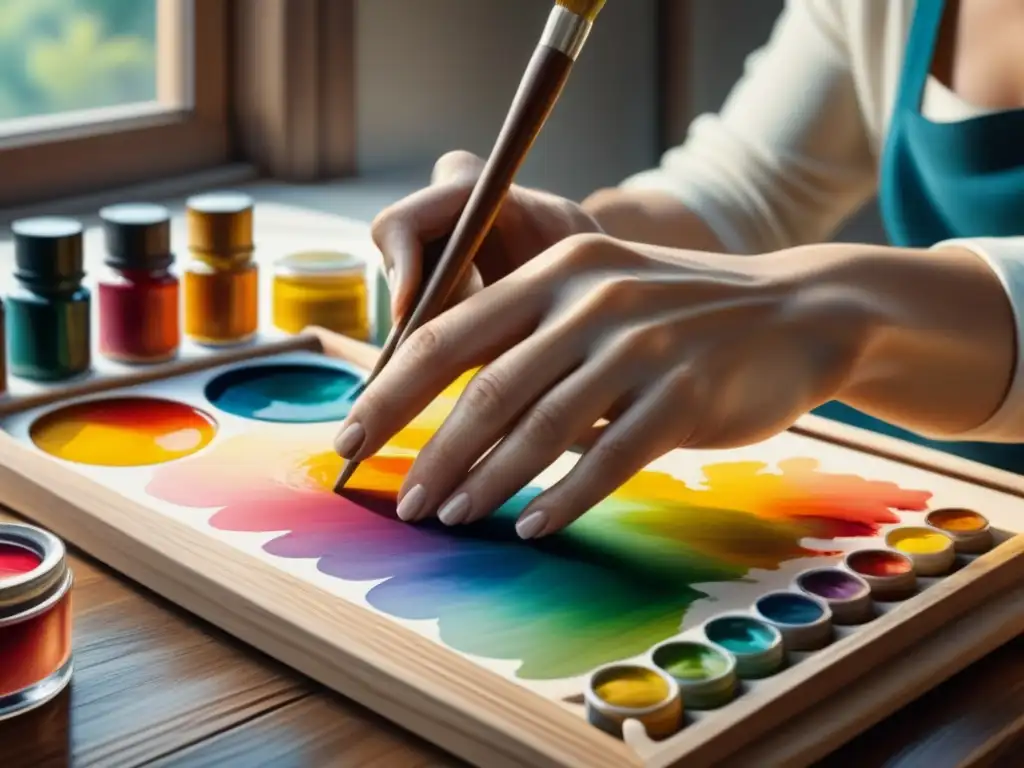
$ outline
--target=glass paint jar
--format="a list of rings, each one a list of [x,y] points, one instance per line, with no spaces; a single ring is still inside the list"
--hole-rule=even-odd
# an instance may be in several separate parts
[[[6,333],[10,374],[35,381],[58,381],[84,373],[91,368],[90,293],[83,285],[83,226],[73,219],[42,217],[17,221],[12,225],[15,253],[15,286],[7,297]]]
[[[99,352],[108,358],[128,363],[151,363],[169,360],[176,355],[180,345],[180,324],[179,279],[170,271],[175,259],[171,250],[170,212],[162,206],[147,204],[121,204],[100,210],[107,250],[105,262],[107,270],[98,280],[97,295],[99,314]]]
[[[183,274],[184,314],[184,333],[191,341],[206,346],[222,346],[244,343],[254,336],[258,327],[258,269],[253,260],[253,199],[246,194],[221,192],[196,196],[187,201],[187,214],[190,260]]]
[[[65,547],[57,537],[36,527],[22,524],[0,523],[0,661],[0,720],[20,714],[40,706],[58,695],[71,682],[73,663],[72,626],[72,573],[67,564]]]
[[[297,333],[309,326],[319,326],[354,339],[365,341],[369,340],[368,292],[365,263],[357,257],[339,252],[311,251],[292,254],[275,262],[272,289],[273,322],[276,327],[288,333]]]

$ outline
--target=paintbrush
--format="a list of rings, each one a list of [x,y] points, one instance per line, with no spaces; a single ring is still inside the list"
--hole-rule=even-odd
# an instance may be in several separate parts
[[[441,313],[453,292],[465,275],[494,221],[518,171],[561,94],[573,65],[584,45],[594,22],[606,0],[556,0],[537,47],[528,65],[493,149],[460,217],[434,266],[425,257],[424,282],[411,310],[392,328],[375,366],[359,391],[375,379],[400,345],[418,328]],[[358,462],[348,461],[333,486],[335,494],[342,490],[358,466]]]

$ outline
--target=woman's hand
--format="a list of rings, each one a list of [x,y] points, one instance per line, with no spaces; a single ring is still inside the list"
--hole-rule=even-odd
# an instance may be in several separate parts
[[[372,238],[382,253],[392,298],[392,315],[396,320],[409,311],[422,280],[425,248],[451,234],[484,165],[483,160],[465,152],[452,152],[442,157],[435,165],[431,185],[383,211],[372,224]],[[573,201],[513,185],[489,234],[476,255],[475,266],[455,293],[455,302],[500,279],[559,241],[573,234],[601,231],[597,222]]]
[[[482,366],[440,429],[419,454],[399,494],[398,516],[411,522],[436,513],[449,525],[472,522],[494,511],[605,418],[610,420],[567,476],[531,502],[516,526],[523,539],[547,535],[572,522],[655,458],[678,446],[717,448],[756,442],[784,429],[805,412],[835,396],[859,358],[872,324],[859,294],[828,280],[827,260],[819,253],[786,252],[753,258],[673,250],[614,240],[604,235],[582,235],[562,241],[505,278],[483,289],[416,332],[355,404],[335,445],[345,459],[369,458],[463,372]]]

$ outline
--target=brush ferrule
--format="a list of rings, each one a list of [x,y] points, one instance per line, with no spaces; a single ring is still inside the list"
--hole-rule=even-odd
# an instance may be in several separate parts
[[[586,41],[592,27],[591,22],[559,5],[555,5],[549,17],[541,39],[541,45],[556,49],[575,61]]]

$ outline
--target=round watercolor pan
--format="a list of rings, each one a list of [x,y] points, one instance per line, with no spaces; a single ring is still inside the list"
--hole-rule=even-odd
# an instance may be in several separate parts
[[[885,537],[886,544],[893,549],[909,557],[918,576],[929,577],[946,575],[952,570],[956,562],[956,551],[952,537],[945,533],[934,528],[925,526],[903,526],[888,531]]]
[[[707,641],[733,655],[736,660],[736,674],[743,679],[756,679],[771,676],[785,664],[785,649],[782,635],[777,627],[752,615],[743,613],[728,613],[715,617],[704,624],[703,631]]]
[[[956,551],[966,554],[980,554],[988,551],[995,545],[989,520],[978,512],[964,508],[943,508],[930,511],[925,518],[926,525],[941,531],[952,538]]]
[[[803,593],[780,590],[767,593],[758,598],[751,610],[756,617],[778,629],[782,636],[785,651],[807,651],[819,649],[829,644],[833,637],[832,614],[827,603],[817,598]]]
[[[873,618],[873,603],[871,597],[871,587],[862,577],[847,569],[832,567],[821,567],[807,570],[797,575],[794,581],[794,588],[802,593],[824,601],[831,611],[833,625],[853,625],[863,623]]]
[[[211,443],[217,433],[217,424],[209,414],[186,403],[156,397],[132,396],[91,399],[56,408],[40,416],[29,427],[29,436],[34,445],[43,452],[62,460],[85,465],[116,467],[137,467],[164,464],[195,454]]]
[[[639,664],[615,663],[600,667],[592,672],[584,692],[584,699],[588,722],[615,737],[621,737],[623,722],[633,718],[642,723],[649,737],[653,739],[665,738],[679,732],[683,723],[683,703],[679,687],[674,678],[660,669]]]
[[[686,709],[701,710],[715,709],[728,703],[734,697],[738,682],[736,658],[722,649],[706,643],[684,640],[674,640],[662,643],[651,650],[651,663],[675,679],[679,687]]]
[[[915,592],[917,585],[917,581],[913,563],[907,555],[897,551],[879,548],[854,551],[846,555],[843,562],[845,567],[865,581],[869,585],[873,599],[880,601],[892,601],[905,599]]]
[[[277,363],[240,366],[214,377],[206,386],[204,395],[214,407],[229,414],[245,419],[265,422],[295,424],[330,422],[339,422],[347,416],[352,404],[352,395],[361,380],[357,375],[339,367],[314,363]]]

